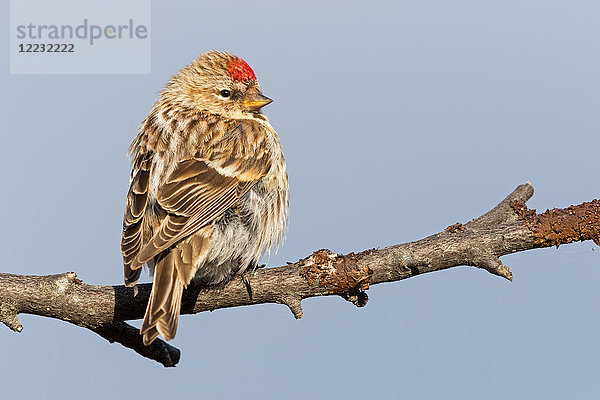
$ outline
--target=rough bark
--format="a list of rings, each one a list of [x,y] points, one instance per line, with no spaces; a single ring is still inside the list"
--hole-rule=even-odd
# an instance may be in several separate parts
[[[191,285],[184,294],[181,314],[191,314],[223,308],[266,303],[278,303],[287,305],[297,319],[302,317],[301,300],[310,297],[332,295],[339,295],[361,308],[369,300],[365,292],[370,285],[401,280],[421,274],[463,265],[478,267],[512,281],[512,273],[498,258],[504,255],[535,248],[555,246],[576,241],[592,240],[600,246],[600,200],[595,200],[566,208],[549,210],[541,214],[526,208],[525,203],[533,194],[533,187],[528,183],[518,187],[492,210],[478,218],[465,224],[457,223],[436,234],[414,242],[342,255],[323,249],[295,263],[280,267],[260,269],[240,279],[235,279],[224,287],[207,289]],[[180,357],[179,350],[159,339],[147,347],[143,346],[138,330],[123,321],[143,318],[150,291],[150,284],[141,284],[134,287],[88,285],[77,279],[74,272],[59,275],[31,276],[0,274],[0,321],[18,333],[23,329],[16,316],[21,312],[59,319],[90,329],[111,342],[116,342],[166,366],[176,366]],[[244,279],[251,285],[253,295],[251,300]]]

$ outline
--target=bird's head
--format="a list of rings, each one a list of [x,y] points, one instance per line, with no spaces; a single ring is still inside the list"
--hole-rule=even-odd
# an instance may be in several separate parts
[[[236,56],[223,52],[211,51],[203,54],[173,77],[162,92],[162,98],[176,104],[198,110],[233,118],[246,118],[254,114],[260,114],[262,107],[273,101],[262,94],[255,73],[244,60]]]

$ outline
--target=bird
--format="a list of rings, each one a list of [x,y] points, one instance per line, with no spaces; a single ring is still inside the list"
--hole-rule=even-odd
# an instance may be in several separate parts
[[[221,285],[257,266],[262,255],[281,243],[287,226],[289,205],[289,187],[285,160],[278,135],[261,109],[273,101],[262,94],[256,75],[246,61],[232,54],[213,50],[202,54],[172,77],[165,86],[140,128],[129,149],[132,165],[125,207],[121,244],[125,286],[135,286],[145,264],[152,275],[152,288],[140,331],[145,346],[150,345],[160,334],[167,341],[176,336],[183,290],[192,282],[207,288]]]

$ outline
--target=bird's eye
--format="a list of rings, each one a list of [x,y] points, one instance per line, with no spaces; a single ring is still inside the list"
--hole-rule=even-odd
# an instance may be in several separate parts
[[[229,97],[231,94],[231,92],[229,90],[225,89],[220,91],[220,95],[225,98]]]

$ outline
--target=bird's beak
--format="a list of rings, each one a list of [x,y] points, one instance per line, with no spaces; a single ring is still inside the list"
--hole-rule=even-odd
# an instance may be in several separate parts
[[[250,96],[242,101],[243,106],[251,110],[259,110],[263,107],[271,103],[273,100],[263,95],[259,92],[258,92]]]

